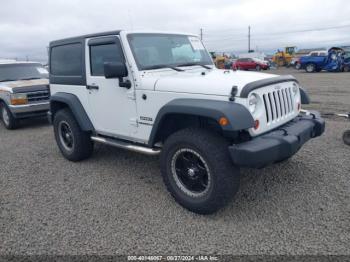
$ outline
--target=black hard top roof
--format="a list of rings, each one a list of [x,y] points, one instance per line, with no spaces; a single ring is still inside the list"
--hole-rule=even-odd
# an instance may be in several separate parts
[[[97,33],[84,35],[73,37],[57,40],[50,42],[50,46],[53,46],[67,44],[76,42],[80,42],[85,39],[88,38],[104,36],[113,35],[119,35],[119,34],[121,30],[117,30],[115,31],[110,31]]]

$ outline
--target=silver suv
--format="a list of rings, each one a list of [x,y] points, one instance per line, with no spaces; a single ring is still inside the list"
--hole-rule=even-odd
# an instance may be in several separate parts
[[[0,61],[0,117],[7,129],[16,129],[19,119],[46,116],[49,109],[49,100],[50,96],[48,76],[48,72],[40,63],[11,61]]]

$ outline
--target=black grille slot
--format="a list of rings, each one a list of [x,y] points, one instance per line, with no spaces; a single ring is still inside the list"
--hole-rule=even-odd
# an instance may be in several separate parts
[[[270,122],[269,116],[268,112],[267,107],[266,95],[263,95],[264,104],[265,106],[265,110],[267,121],[268,122]]]
[[[46,91],[40,91],[27,93],[27,96],[28,102],[35,103],[33,102],[48,101],[50,97],[50,94],[48,90]]]
[[[267,123],[271,123],[272,122],[277,121],[283,118],[294,111],[293,100],[293,98],[291,88],[283,88],[281,89],[276,91],[266,92],[266,93],[262,95],[264,103],[267,122]]]

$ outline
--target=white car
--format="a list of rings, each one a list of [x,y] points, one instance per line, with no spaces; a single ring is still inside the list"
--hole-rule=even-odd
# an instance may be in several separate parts
[[[328,56],[328,51],[326,50],[319,50],[317,51],[313,51],[308,54],[308,56]]]
[[[79,161],[90,157],[95,143],[101,143],[151,155],[160,155],[161,171],[165,184],[176,201],[189,210],[203,214],[213,213],[228,202],[237,192],[239,185],[239,167],[254,167],[258,168],[287,159],[297,152],[305,142],[312,138],[319,136],[324,132],[324,122],[317,113],[301,115],[301,103],[308,103],[308,97],[295,78],[288,76],[276,76],[268,74],[216,69],[210,56],[198,37],[192,34],[115,31],[88,35],[50,42],[50,72],[51,104],[50,119],[53,123],[56,141],[64,157],[72,161]]]

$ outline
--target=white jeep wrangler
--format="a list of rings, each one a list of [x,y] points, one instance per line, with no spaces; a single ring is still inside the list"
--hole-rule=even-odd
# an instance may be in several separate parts
[[[295,78],[288,76],[277,76],[259,73],[222,70],[215,68],[209,54],[197,36],[175,33],[149,33],[117,31],[88,35],[50,42],[50,71],[51,105],[49,117],[53,123],[56,141],[61,152],[68,160],[79,161],[87,158],[92,154],[94,141],[150,155],[160,155],[161,171],[165,184],[176,201],[189,210],[203,214],[213,213],[226,204],[237,192],[239,185],[239,167],[253,167],[258,168],[287,159],[297,152],[303,144],[312,138],[319,136],[324,132],[325,124],[317,113],[301,114],[301,103],[308,103],[308,97]]]

